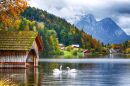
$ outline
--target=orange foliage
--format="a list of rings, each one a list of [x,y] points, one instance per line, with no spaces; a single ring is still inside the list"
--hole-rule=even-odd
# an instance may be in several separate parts
[[[40,15],[42,16],[40,17],[45,18],[45,15],[43,14]]]
[[[2,3],[0,7],[0,11],[1,9],[0,14],[0,22],[3,26],[4,24],[4,26],[6,30],[8,26],[9,28],[12,24],[14,19],[18,20],[16,19],[20,18],[17,16],[20,15],[21,12],[25,12],[24,11],[27,7],[27,1],[25,0],[26,1],[22,0],[2,0],[1,3]]]
[[[91,40],[92,46],[94,49],[95,51],[98,46],[97,45],[97,40],[93,38]],[[90,37],[91,37],[91,36],[90,35]]]
[[[81,38],[81,42],[82,42],[84,49],[85,47],[85,43],[83,39],[84,38]]]
[[[29,31],[29,26],[27,24],[25,27],[25,30]]]
[[[50,23],[52,22],[48,19],[47,22]]]
[[[36,31],[36,26],[33,26],[33,30]]]
[[[116,49],[120,49],[121,46],[120,45],[116,45],[115,49],[116,47]]]
[[[54,21],[54,24],[56,24],[56,21]]]

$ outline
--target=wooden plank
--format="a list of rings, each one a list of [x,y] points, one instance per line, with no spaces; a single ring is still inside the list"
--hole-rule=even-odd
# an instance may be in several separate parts
[[[0,62],[0,65],[6,65],[4,64],[9,65],[25,65],[25,63],[13,62]]]
[[[0,67],[0,69],[27,69],[27,67]]]

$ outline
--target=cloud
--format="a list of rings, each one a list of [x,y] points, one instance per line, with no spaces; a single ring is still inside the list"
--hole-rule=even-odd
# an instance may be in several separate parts
[[[130,27],[129,29],[127,28],[125,29],[124,27],[123,29],[126,33],[126,34],[130,35]]]
[[[68,21],[72,23],[73,23],[76,18],[78,18],[78,16],[86,14],[93,14],[95,16],[96,20],[101,20],[107,17],[112,18],[122,29],[125,28],[124,31],[128,33],[126,34],[130,34],[130,32],[127,30],[130,30],[130,24],[129,26],[130,20],[130,0],[32,0],[28,3],[32,6],[40,8],[40,9],[47,10],[48,12],[60,17],[64,18]]]

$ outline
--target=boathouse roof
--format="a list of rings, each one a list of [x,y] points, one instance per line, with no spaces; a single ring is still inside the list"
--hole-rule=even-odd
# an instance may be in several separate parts
[[[40,37],[37,31],[0,31],[0,50],[30,50],[33,43],[35,39],[36,40],[39,50],[44,50],[43,47],[42,43],[41,42]]]

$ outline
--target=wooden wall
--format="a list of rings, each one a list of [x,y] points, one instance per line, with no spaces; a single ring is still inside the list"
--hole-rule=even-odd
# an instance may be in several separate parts
[[[32,47],[30,48],[34,50],[34,54],[36,55],[33,56],[34,60],[33,58],[34,64],[34,66],[38,66],[39,53],[39,50],[38,45],[36,41],[36,39],[33,43]]]
[[[23,51],[9,50],[11,51],[7,50],[0,50],[0,68],[20,68],[18,67],[22,68],[26,68],[26,66],[31,66],[35,67],[38,66],[39,52],[38,46],[36,42],[36,39],[33,43],[32,47],[31,45],[31,50],[29,51]]]
[[[27,53],[29,52],[25,51],[2,51],[1,49],[0,54],[0,68],[18,68],[18,67],[22,68],[26,68],[26,63]]]
[[[34,49],[36,54],[36,57],[39,58],[39,51],[36,41],[36,39],[33,43],[32,47],[30,48],[33,49]]]

